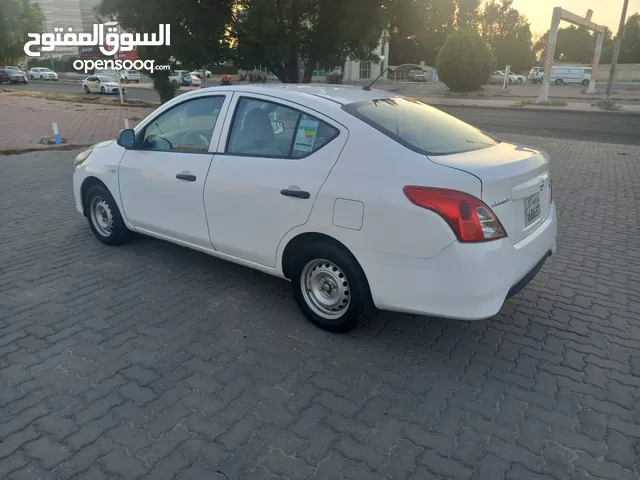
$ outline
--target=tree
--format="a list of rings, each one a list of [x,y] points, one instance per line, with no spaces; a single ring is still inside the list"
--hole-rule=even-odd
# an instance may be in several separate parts
[[[380,0],[238,0],[238,7],[232,31],[232,35],[237,43],[234,60],[242,68],[251,69],[260,65],[265,66],[284,83],[298,80],[299,60],[305,63],[303,82],[309,82],[315,69],[319,66],[331,68],[341,65],[347,58],[377,61],[377,56],[370,54],[379,44],[385,24],[386,13]]]
[[[626,20],[624,35],[622,39],[619,57],[619,63],[625,64],[640,63],[640,13],[633,14]]]
[[[475,24],[477,19],[480,0],[457,0],[456,24],[458,28],[475,28]]]
[[[0,65],[14,63],[25,56],[24,46],[29,39],[27,33],[41,33],[43,30],[43,16],[39,5],[28,0],[0,0]]]
[[[389,5],[390,33],[390,56],[389,63],[395,65],[424,62],[428,65],[434,65],[439,51],[449,35],[455,30],[456,4],[450,0],[396,0]]]
[[[154,60],[157,65],[173,64],[178,60],[182,66],[190,68],[199,68],[224,62],[229,55],[231,39],[228,35],[229,25],[232,18],[233,0],[153,0],[102,0],[99,9],[99,13],[118,20],[123,29],[131,32],[152,33],[157,31],[159,24],[170,24],[172,32],[170,46],[142,47],[138,48],[138,56],[142,59]],[[159,70],[151,74],[156,90],[160,93],[161,102],[165,102],[174,97],[175,88],[168,79],[169,71]]]
[[[475,30],[469,29],[462,29],[450,35],[438,54],[436,66],[440,80],[451,90],[461,92],[477,90],[485,83],[495,66],[495,59],[487,44]]]
[[[535,62],[535,56],[533,49],[532,33],[528,22],[525,17],[520,14],[518,10],[512,7],[513,0],[488,0],[479,16],[479,27],[482,36],[494,53],[498,65],[502,68],[507,65],[511,65],[511,71],[520,72],[531,67]]]
[[[559,29],[554,55],[554,61],[571,63],[590,64],[593,60],[597,36],[597,34],[583,27],[577,27],[571,24],[570,26]],[[549,32],[547,31],[535,44],[533,49],[539,59],[544,62]],[[603,45],[603,51],[601,59],[603,63],[607,61],[607,51],[609,51],[608,58],[610,62],[611,55],[612,43],[611,32],[607,29],[605,33],[605,39]]]

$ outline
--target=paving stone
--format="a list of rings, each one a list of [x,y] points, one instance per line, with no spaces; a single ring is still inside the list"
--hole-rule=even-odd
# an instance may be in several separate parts
[[[548,480],[608,478],[637,480],[640,428],[640,326],[634,314],[639,311],[640,257],[636,191],[640,181],[640,148],[582,141],[502,135],[506,138],[549,151],[560,225],[557,251],[533,282],[490,320],[468,323],[379,312],[369,325],[343,336],[328,335],[305,322],[295,307],[286,283],[175,245],[141,236],[124,248],[108,248],[96,240],[73,206],[69,166],[76,152],[42,152],[1,158],[0,177],[8,180],[0,191],[3,210],[0,237],[0,478],[135,479],[367,478]]]

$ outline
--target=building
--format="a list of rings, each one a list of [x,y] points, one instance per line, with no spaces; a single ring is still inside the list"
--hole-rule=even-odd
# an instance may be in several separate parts
[[[101,0],[37,0],[41,7],[44,17],[44,33],[54,33],[52,28],[59,27],[67,28],[71,27],[75,33],[87,32],[91,32],[93,24],[97,23],[97,19],[95,15],[95,9],[99,4]],[[78,47],[57,46],[52,55],[59,58],[63,55],[78,55]]]
[[[384,69],[388,67],[389,51],[389,41],[387,32],[384,32],[379,45],[373,53],[384,60],[377,63],[368,61],[362,61],[348,59],[342,67],[343,81],[358,83],[376,79]],[[313,72],[313,82],[326,82],[326,76],[332,69],[319,68]]]

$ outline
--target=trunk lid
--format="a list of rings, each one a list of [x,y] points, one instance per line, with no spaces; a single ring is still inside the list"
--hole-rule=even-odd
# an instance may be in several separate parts
[[[482,183],[482,199],[493,211],[506,229],[509,239],[515,243],[525,238],[541,224],[548,215],[551,204],[551,197],[549,164],[544,154],[536,150],[503,142],[495,146],[471,152],[451,155],[431,156],[430,160],[435,163],[467,172],[477,177]]]

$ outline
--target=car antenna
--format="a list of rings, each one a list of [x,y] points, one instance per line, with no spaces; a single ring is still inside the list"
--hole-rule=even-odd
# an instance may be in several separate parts
[[[375,80],[368,85],[364,86],[362,89],[362,90],[369,91],[372,89],[371,88],[379,78],[380,78],[388,71],[390,72],[394,70],[390,67],[386,67]]]

